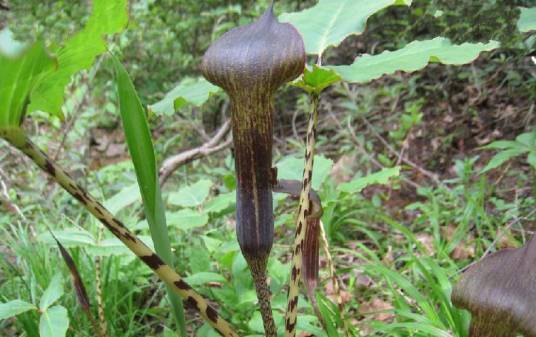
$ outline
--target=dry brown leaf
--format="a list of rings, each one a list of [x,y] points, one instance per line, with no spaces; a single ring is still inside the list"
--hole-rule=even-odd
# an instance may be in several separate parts
[[[333,178],[334,182],[338,184],[352,180],[353,171],[352,173],[352,165],[355,161],[356,158],[355,155],[343,155],[334,165],[331,171],[331,177]]]
[[[359,308],[359,313],[364,316],[373,320],[382,321],[388,321],[394,318],[394,314],[388,311],[393,309],[393,307],[390,303],[379,298],[375,298],[370,301],[362,303]]]

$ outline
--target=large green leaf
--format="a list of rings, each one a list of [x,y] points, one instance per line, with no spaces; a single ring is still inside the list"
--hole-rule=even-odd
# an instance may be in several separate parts
[[[123,189],[119,192],[110,198],[106,200],[105,204],[104,204],[107,209],[113,214],[115,214],[126,207],[142,199],[139,187],[136,183],[132,185],[128,186]]]
[[[281,160],[276,164],[278,176],[278,179],[282,179],[297,180],[301,181],[303,173],[304,159],[292,156],[287,156]],[[333,161],[323,156],[317,155],[314,159],[314,165],[312,182],[312,186],[315,190],[319,190],[323,182],[325,181],[329,174],[333,165]]]
[[[52,279],[49,285],[43,294],[40,300],[39,309],[42,311],[46,310],[49,307],[55,302],[63,295],[64,291],[62,283],[63,279],[60,273],[57,273]]]
[[[166,222],[165,211],[159,184],[154,151],[151,135],[145,112],[134,86],[126,70],[114,56],[113,61],[116,75],[117,89],[119,99],[120,111],[128,147],[132,158],[144,206],[145,213],[157,254],[161,256],[167,264],[174,265]],[[184,317],[181,299],[168,288],[168,295],[172,304],[177,322],[183,335],[186,334]]]
[[[104,36],[122,31],[126,26],[128,18],[127,0],[92,0],[92,13],[83,29],[66,41],[65,45],[56,51],[59,67],[56,71],[47,74],[32,93],[28,112],[39,110],[54,114],[62,117],[61,109],[64,99],[65,86],[69,84],[73,75],[82,70],[91,67],[96,57],[107,50],[107,45]]]
[[[39,40],[31,46],[21,50],[20,44],[13,40],[10,33],[1,32],[3,36],[0,42],[0,127],[18,127],[23,117],[25,108],[30,96],[45,74],[55,69],[57,63],[46,52],[43,41]]]
[[[518,28],[521,32],[528,32],[534,30],[536,30],[536,7],[531,7],[533,8],[520,8],[521,12],[521,14],[517,24]]]
[[[388,184],[391,178],[398,177],[400,174],[400,166],[389,168],[384,168],[377,172],[367,175],[363,177],[359,177],[354,179],[349,182],[338,185],[338,190],[348,193],[359,193],[365,188],[371,185],[377,184],[381,184],[383,185]]]
[[[469,63],[476,59],[482,51],[489,51],[499,47],[499,43],[495,41],[487,43],[464,43],[460,45],[454,45],[447,38],[438,37],[431,40],[418,41],[414,41],[410,43],[403,48],[395,51],[386,51],[377,55],[365,55],[357,58],[352,65],[334,66],[327,67],[334,70],[341,75],[344,80],[356,83],[365,83],[387,74],[392,74],[397,71],[412,72],[423,68],[431,62],[438,63],[457,65]]]
[[[62,306],[54,306],[42,312],[39,325],[39,333],[40,337],[65,337],[69,324],[69,320],[67,310]]]
[[[4,303],[0,303],[0,320],[12,317],[30,310],[37,310],[37,307],[30,303],[20,300],[15,300],[8,302]]]
[[[208,215],[188,208],[187,208],[177,211],[179,212],[168,213],[168,220],[170,226],[174,226],[184,231],[188,231],[194,228],[202,227],[208,223]]]
[[[317,5],[297,13],[287,13],[280,16],[281,22],[288,22],[294,25],[303,36],[307,53],[319,55],[327,48],[331,46],[338,46],[347,36],[361,34],[364,30],[367,19],[375,13],[386,7],[393,5],[407,5],[411,4],[411,0],[320,0]]]
[[[169,202],[174,205],[185,207],[195,207],[201,205],[208,195],[213,184],[213,182],[207,179],[201,179],[195,183],[182,188],[178,191],[170,194],[169,198]]]
[[[211,95],[220,91],[220,89],[203,78],[195,79],[188,78],[182,81],[161,100],[154,104],[149,106],[148,108],[151,113],[159,114],[172,115],[175,111],[188,104],[195,106],[200,106],[206,102]]]

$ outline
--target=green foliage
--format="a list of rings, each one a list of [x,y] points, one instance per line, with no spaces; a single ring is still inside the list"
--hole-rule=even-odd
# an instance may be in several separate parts
[[[72,76],[83,69],[87,69],[94,63],[97,56],[105,52],[107,48],[103,37],[122,31],[125,27],[128,20],[127,1],[123,0],[115,1],[97,0],[92,2],[93,6],[92,13],[83,29],[65,42],[64,46],[54,51],[57,56],[58,64],[58,69],[47,74],[37,86],[31,97],[28,112],[40,110],[62,117],[63,115],[61,108],[64,102],[64,93],[66,85],[70,83]]]
[[[40,320],[39,329],[40,337],[65,337],[69,324],[68,314],[66,309],[61,306],[53,306],[42,312]]]
[[[304,38],[307,54],[321,55],[329,46],[337,46],[346,38],[351,35],[359,35],[364,31],[367,19],[372,15],[386,7],[393,5],[411,4],[411,0],[380,0],[371,2],[364,0],[320,0],[317,5],[301,12],[297,13],[284,14],[279,17],[282,22],[288,22],[294,25],[300,32]]]
[[[169,265],[174,266],[173,259],[167,228],[164,205],[161,193],[156,166],[156,161],[150,132],[143,107],[134,87],[126,70],[118,60],[113,58],[121,114],[128,146],[134,165],[147,219],[151,232],[156,251]],[[168,288],[168,296],[172,305],[177,323],[182,336],[186,336],[186,326],[181,299]]]
[[[338,186],[338,190],[348,193],[359,193],[365,188],[371,185],[378,184],[388,184],[391,178],[398,177],[400,174],[400,170],[401,168],[397,166],[392,168],[385,168],[378,172],[361,177],[354,178],[351,182],[344,183]]]
[[[416,39],[446,36],[457,43],[469,40],[488,43],[491,37],[519,48],[511,31],[517,9],[509,3],[504,12],[495,10],[502,2],[486,1],[481,7],[461,2],[441,4],[416,0],[412,7],[372,4],[385,10],[355,19],[357,1],[320,1],[309,10],[281,16],[301,19],[304,27],[317,21],[306,19],[306,11],[319,12],[320,24],[309,28],[307,34],[326,37],[308,44],[312,54],[323,54],[327,64],[347,64],[358,52],[375,54],[360,56],[352,66],[342,66],[348,78],[358,78],[360,107],[354,107],[343,99],[355,86],[344,84],[326,88],[340,81],[336,68],[310,67],[299,84],[312,94],[324,91],[325,119],[319,132],[321,149],[326,156],[317,156],[313,181],[324,203],[324,224],[345,290],[350,294],[347,324],[370,327],[373,336],[467,336],[468,314],[453,307],[449,299],[450,284],[459,270],[502,240],[502,232],[516,245],[525,239],[521,222],[533,208],[534,200],[523,192],[528,180],[525,170],[509,169],[507,175],[509,196],[515,187],[515,199],[500,196],[503,186],[491,186],[475,173],[476,158],[455,161],[437,186],[430,186],[409,167],[393,167],[378,171],[364,154],[348,165],[351,180],[337,184],[330,177],[334,161],[343,153],[355,154],[355,147],[344,127],[333,126],[337,117],[357,129],[356,141],[367,151],[394,163],[396,155],[381,152],[358,121],[367,104],[375,120],[386,118],[385,124],[373,125],[396,147],[414,129],[426,128],[435,116],[429,105],[443,106],[443,97],[453,109],[464,88],[479,88],[479,99],[488,104],[509,104],[491,97],[505,96],[486,85],[491,73],[515,100],[533,84],[511,51],[483,55],[485,66],[477,63],[471,68],[434,67],[434,77],[423,73],[390,78],[365,86],[373,78],[444,61],[439,55],[463,52],[464,63],[472,61],[486,45],[472,44],[465,51],[453,44],[449,52],[422,48],[436,39],[411,43]],[[32,226],[11,227],[20,218],[7,212],[0,212],[0,250],[10,247],[0,266],[0,319],[17,315],[17,319],[0,322],[0,332],[38,336],[40,319],[57,322],[56,326],[46,325],[52,336],[61,336],[67,313],[52,303],[43,317],[37,312],[40,290],[49,288],[57,259],[50,234],[41,232],[41,224],[52,226],[59,239],[72,249],[83,276],[92,281],[95,276],[94,257],[101,257],[104,306],[111,336],[173,336],[167,301],[160,301],[162,290],[145,282],[149,271],[132,258],[117,239],[106,236],[100,240],[96,223],[38,175],[26,171],[19,161],[12,167],[11,152],[0,144],[1,169],[8,173],[8,194],[20,207]],[[191,124],[202,119],[209,130],[219,121],[215,116],[217,100],[209,100],[214,88],[195,79],[180,81],[186,75],[196,78],[198,58],[212,39],[231,27],[251,21],[269,2],[190,1],[132,2],[130,29],[113,45],[118,47],[142,97],[140,101],[126,72],[117,82],[128,127],[126,137],[144,135],[139,144],[151,142],[150,129],[154,130],[156,147],[152,154],[145,151],[146,163],[151,165],[172,151],[198,143],[198,136],[191,136]],[[234,182],[229,162],[215,155],[183,168],[170,180],[167,219],[173,249],[190,284],[201,286],[203,295],[231,310],[222,312],[248,336],[263,334],[251,280],[233,235]],[[141,194],[135,180],[132,165],[114,164],[88,174],[87,188],[108,198],[106,203],[151,246],[148,222],[139,220]],[[58,1],[53,5],[29,1],[20,25],[9,25],[20,36],[22,30],[46,31],[44,39],[55,41],[84,22],[85,6]],[[292,202],[277,195],[276,226],[278,240],[269,267],[276,320],[281,323],[281,312],[285,310],[285,285],[289,277],[287,244],[294,230]],[[60,159],[74,163],[76,177],[88,167],[77,153],[87,131],[111,104],[107,101],[115,96],[105,70],[89,83],[96,99],[81,107],[80,119],[73,121],[74,152],[66,149]],[[497,141],[484,148],[500,151],[483,170],[487,172],[516,156],[527,156],[528,163],[535,167],[534,138],[520,136],[514,141]],[[280,178],[300,179],[304,160],[288,154],[302,151],[298,140],[290,141],[278,149],[283,157],[278,164]],[[33,76],[21,76],[15,98],[1,101],[16,103],[18,112],[0,123],[19,124],[24,106],[42,77],[39,71]],[[320,298],[322,316],[329,325],[328,336],[342,335],[342,315],[329,299]],[[393,305],[390,319],[374,322],[374,315],[360,312],[361,303],[372,298],[380,298]],[[301,299],[298,329],[319,336],[326,336],[307,302]],[[289,91],[277,103],[278,117],[285,124],[294,110],[295,91]],[[23,50],[12,39],[10,49],[31,53],[32,48],[41,48],[37,59],[47,63],[44,68],[58,66],[40,43]],[[160,91],[176,81],[179,85],[148,110],[156,115],[149,126],[141,102],[157,102],[162,96]],[[70,321],[70,334],[91,335],[88,323],[84,318]],[[289,11],[312,5],[312,1],[277,1],[276,10]],[[522,9],[518,28],[522,31],[531,30],[532,9]],[[77,304],[66,295],[58,301],[75,318]],[[197,336],[215,336],[210,327],[191,322]],[[459,260],[451,257],[462,246],[474,249],[474,255]],[[3,76],[17,62],[27,53],[0,65]],[[466,114],[486,114],[485,108],[476,102]],[[54,148],[58,142],[41,133],[39,141]],[[360,284],[363,270],[375,281],[370,286]],[[414,192],[403,181],[408,178],[423,186]],[[456,143],[451,133],[437,137],[445,144]],[[187,123],[174,112],[191,109]],[[406,55],[407,47],[421,44],[422,51]],[[43,204],[31,202],[45,192],[50,198]],[[363,33],[365,20],[370,25],[359,40],[348,36]],[[177,180],[194,183],[186,188],[177,187]],[[323,6],[338,7],[340,12],[318,10]],[[430,247],[423,247],[422,236],[431,237]],[[68,117],[74,102],[68,101],[64,108]],[[58,82],[68,83],[72,76],[66,73]],[[27,125],[30,131],[39,124],[37,118]],[[154,185],[154,169],[145,170]],[[513,236],[503,225],[514,223]],[[412,147],[404,156],[420,155]],[[0,36],[0,53],[7,55],[3,42]],[[416,161],[429,169],[433,162]],[[288,136],[283,125],[277,136]],[[96,293],[95,285],[90,282],[90,296]],[[38,13],[47,13],[46,20],[39,21]],[[321,285],[325,284],[326,272],[321,271]],[[393,105],[387,116],[384,105]],[[331,26],[324,19],[336,18]],[[349,22],[340,19],[351,15]],[[11,250],[18,258],[12,261]]]
[[[444,36],[450,39],[457,44],[464,42],[486,42],[490,40],[496,40],[509,47],[515,46],[517,31],[516,23],[519,16],[519,9],[516,7],[526,1],[483,1],[480,6],[475,6],[469,2],[455,2],[447,0],[435,0],[431,2],[433,8],[441,11],[442,15],[438,18],[438,22],[442,27],[444,31]],[[525,2],[530,4],[530,0]]]
[[[63,280],[61,274],[56,274],[51,281],[48,287],[45,291],[41,297],[39,305],[39,309],[42,311],[46,310],[63,295],[63,286],[62,282]]]
[[[37,310],[36,306],[30,303],[20,300],[13,300],[8,302],[2,303],[0,305],[0,320],[6,319],[23,313],[32,310]]]
[[[329,66],[329,68],[339,73],[344,80],[355,83],[365,83],[378,78],[386,74],[392,74],[397,71],[412,72],[423,68],[430,63],[438,63],[458,65],[473,62],[482,51],[489,51],[499,47],[498,43],[494,41],[485,44],[481,43],[466,43],[459,45],[454,45],[447,39],[438,37],[431,40],[421,41],[415,41],[410,43],[402,49],[394,51],[386,51],[377,55],[365,55],[356,59],[352,65],[336,66]]]
[[[388,334],[395,332],[408,331],[402,335],[415,336],[446,336],[467,337],[469,318],[468,313],[453,306],[450,300],[450,295],[452,287],[444,268],[440,266],[430,258],[414,258],[409,261],[411,272],[415,273],[417,278],[420,278],[425,286],[423,290],[419,289],[413,282],[401,273],[390,269],[377,263],[366,267],[367,272],[381,276],[388,285],[389,292],[393,295],[394,311],[397,316],[397,322],[389,324],[379,322],[374,325],[377,330]],[[397,289],[401,290],[407,297],[400,294]]]
[[[288,156],[279,161],[276,165],[278,174],[278,179],[301,180],[304,162],[303,158],[299,158],[292,156]],[[333,164],[333,161],[323,156],[315,156],[312,183],[312,189],[319,189],[322,184],[328,176]]]
[[[500,166],[511,159],[522,155],[526,155],[527,161],[535,170],[536,168],[536,128],[532,131],[518,135],[514,141],[501,140],[493,142],[483,147],[483,149],[487,149],[500,150],[488,163],[482,170],[481,173],[487,172]]]
[[[33,45],[18,52],[13,55],[4,54],[4,48],[0,48],[0,57],[1,71],[2,75],[0,79],[0,127],[18,127],[22,120],[29,100],[35,91],[40,81],[42,81],[45,74],[56,68],[56,60],[50,57],[46,52],[43,41],[37,40]],[[14,43],[8,33],[8,38],[0,41],[2,47],[8,44]]]
[[[53,305],[63,294],[63,279],[61,274],[56,274],[52,279],[49,285],[41,296],[39,307],[27,302],[20,300],[16,300],[0,304],[0,319],[5,319],[14,316],[22,314],[28,311],[39,311],[40,316],[39,325],[39,337],[65,337],[69,324],[69,320],[67,310],[61,305]]]
[[[200,106],[204,104],[211,95],[219,92],[220,88],[212,84],[203,78],[197,79],[187,79],[183,80],[160,101],[148,107],[151,113],[160,114],[171,115],[176,111],[189,104],[196,106]]]
[[[169,198],[169,202],[174,205],[185,207],[191,207],[200,206],[207,197],[209,193],[210,189],[213,184],[211,180],[206,179],[202,179],[193,184],[186,186],[182,188],[178,191],[170,194]]]
[[[332,70],[326,68],[322,68],[314,64],[312,70],[305,68],[303,76],[292,84],[303,89],[310,94],[318,95],[325,89],[341,80],[341,77],[337,73]]]
[[[521,12],[517,25],[519,31],[524,32],[528,32],[534,30],[536,30],[536,7],[531,7],[533,8],[520,8]]]

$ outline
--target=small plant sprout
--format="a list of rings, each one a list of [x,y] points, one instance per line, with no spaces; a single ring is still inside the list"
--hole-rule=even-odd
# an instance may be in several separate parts
[[[272,194],[273,182],[277,180],[272,167],[272,121],[274,112],[273,95],[279,87],[302,74],[305,64],[304,44],[301,36],[292,25],[279,23],[273,15],[273,5],[254,23],[231,30],[214,42],[204,55],[202,66],[203,74],[208,80],[224,89],[231,99],[232,113],[232,124],[237,182],[237,236],[243,254],[249,266],[255,283],[266,335],[272,337],[278,334],[272,315],[270,301],[270,291],[266,279],[266,268],[273,241],[273,217]]]

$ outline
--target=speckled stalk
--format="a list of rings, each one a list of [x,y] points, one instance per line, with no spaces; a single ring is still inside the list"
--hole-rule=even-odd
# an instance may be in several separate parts
[[[135,235],[120,221],[116,218],[98,201],[71,178],[68,173],[54,162],[27,137],[20,128],[0,128],[0,136],[26,155],[45,172],[49,174],[54,180],[76,199],[129,249],[142,261],[164,282],[185,301],[185,303],[194,309],[215,329],[224,337],[239,337],[236,332],[217,312],[206,300],[189,285],[168,265],[164,263],[162,259]]]

